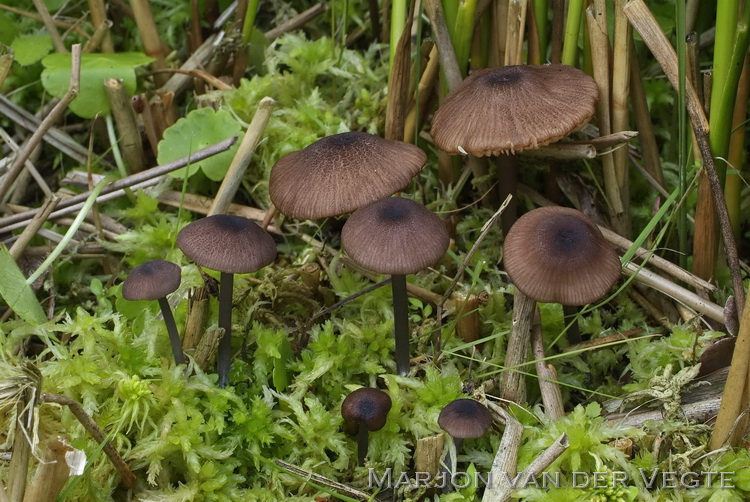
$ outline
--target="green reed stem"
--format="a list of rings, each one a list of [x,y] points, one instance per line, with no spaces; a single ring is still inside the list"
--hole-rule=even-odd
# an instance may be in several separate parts
[[[248,44],[250,41],[255,22],[259,4],[259,0],[249,0],[248,2],[242,29],[242,39],[243,43]]]
[[[391,9],[390,34],[389,70],[389,78],[392,71],[396,48],[404,28],[406,21],[408,5],[407,0],[392,0]]]
[[[474,32],[474,27],[476,8],[477,4],[476,0],[462,0],[459,4],[457,9],[455,25],[452,35],[452,39],[457,59],[462,76],[466,76],[471,45]]]
[[[534,0],[533,6],[534,10],[535,20],[537,27],[539,44],[542,64],[546,62],[548,39],[548,0]]]
[[[562,59],[562,63],[568,65],[575,66],[577,61],[577,56],[578,42],[580,33],[581,19],[583,14],[584,0],[570,0],[567,15],[564,37]]]

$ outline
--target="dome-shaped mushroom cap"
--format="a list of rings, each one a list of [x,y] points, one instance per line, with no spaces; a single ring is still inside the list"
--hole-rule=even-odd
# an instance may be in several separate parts
[[[248,218],[234,215],[216,214],[193,222],[184,227],[177,236],[177,244],[186,256],[200,266],[227,273],[246,273],[253,272],[271,263],[276,257],[276,246],[272,237],[258,225]]]
[[[364,425],[370,431],[376,431],[382,429],[386,423],[386,419],[392,405],[391,399],[387,393],[377,388],[360,388],[349,394],[344,400],[342,404],[341,413],[344,420],[352,422],[357,422]]]
[[[595,223],[582,213],[574,209],[561,207],[543,207],[531,211],[522,216],[510,229],[504,243],[504,263],[506,271],[518,289],[529,297],[541,302],[552,302],[567,305],[582,305],[596,301],[605,295],[620,276],[621,264],[616,252],[603,237]]]
[[[347,132],[326,137],[315,142],[303,149],[284,156],[272,168],[269,183],[269,196],[276,207],[282,214],[299,219],[318,219],[346,214],[373,201],[387,197],[407,187],[426,162],[426,155],[420,148],[405,142],[384,139],[370,134],[359,132]]]
[[[122,290],[123,298],[130,301],[145,300],[156,300],[165,297],[176,290],[181,282],[181,268],[174,263],[164,260],[158,259],[145,262],[133,269],[123,283]]]
[[[594,114],[598,95],[598,89],[594,79],[575,67],[555,64],[551,65],[521,65],[479,70],[467,77],[446,99],[434,116],[431,133],[436,145],[441,149],[451,154],[467,153],[475,156],[496,155],[500,153],[513,153],[558,141],[587,123]]]
[[[378,273],[394,275],[405,275],[415,273],[434,264],[441,259],[448,247],[450,238],[443,221],[424,206],[411,200],[399,197],[391,197],[374,202],[355,211],[343,226],[341,236],[343,246],[353,261],[364,268]]]
[[[438,425],[453,437],[462,439],[475,438],[483,436],[492,424],[492,417],[488,409],[480,403],[472,399],[462,398],[453,401],[446,405],[441,412],[438,418]]]

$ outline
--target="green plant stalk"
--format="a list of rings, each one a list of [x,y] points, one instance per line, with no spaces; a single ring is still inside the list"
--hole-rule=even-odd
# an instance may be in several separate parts
[[[584,0],[570,0],[568,8],[564,37],[562,57],[562,63],[571,66],[576,66],[578,45],[580,31],[581,19],[583,14]]]
[[[746,127],[745,123],[746,109],[745,105],[750,94],[750,58],[746,54],[745,61],[738,88],[733,118],[733,125],[727,158],[728,164],[734,170],[727,173],[725,184],[725,195],[733,230],[736,238],[740,239],[742,218],[741,211],[741,203],[742,197],[741,192],[743,181],[741,176],[745,142],[745,135]]]
[[[725,156],[726,149],[720,150],[721,143],[728,143],[729,127],[725,117],[720,116],[720,110],[723,102],[730,98],[733,105],[735,94],[731,92],[731,97],[726,95],[728,88],[725,84],[727,80],[732,57],[732,52],[735,45],[736,29],[740,4],[740,0],[723,0],[717,3],[716,24],[712,78],[711,111],[709,121],[711,134],[709,139],[714,156]],[[716,167],[722,184],[725,176],[725,166],[721,164]]]
[[[539,45],[542,63],[546,62],[548,39],[548,0],[533,0],[533,6],[538,35]]]
[[[407,0],[392,0],[390,27],[389,74],[389,79],[391,74],[397,46],[405,25],[406,21],[408,7]]]
[[[459,5],[464,0],[441,0],[441,4],[443,8],[443,12],[446,25],[448,28],[451,39],[455,41],[455,30],[457,23]]]
[[[251,38],[254,27],[256,17],[259,3],[259,0],[249,0],[247,6],[243,22],[242,33],[242,41],[246,44],[250,43]]]
[[[678,198],[683,201],[687,187],[687,147],[686,92],[686,11],[685,0],[675,0],[676,18],[678,73],[679,86],[678,93],[678,182]],[[689,249],[687,230],[687,204],[682,204],[678,207],[677,222],[677,227],[680,256],[680,265],[686,268]]]
[[[218,327],[224,329],[224,333],[219,343],[217,359],[218,387],[225,388],[228,383],[229,368],[231,361],[231,335],[232,313],[233,279],[235,275],[231,273],[221,272],[220,279],[219,314]]]
[[[111,115],[106,115],[105,120],[108,136],[111,146],[113,155],[121,177],[124,178],[128,176],[127,170],[124,163],[119,147],[117,135],[115,134],[114,122]]]
[[[466,76],[472,40],[474,32],[474,26],[477,3],[476,0],[462,0],[459,4],[456,17],[456,24],[453,32],[452,37],[457,59],[462,76]]]
[[[73,237],[80,227],[88,213],[96,202],[96,199],[104,188],[109,182],[110,178],[105,178],[94,187],[81,210],[66,233],[56,247],[44,261],[26,281],[29,285],[34,283],[52,264],[70,243]]]
[[[408,375],[410,362],[409,353],[408,301],[405,275],[393,275],[391,279],[394,315],[395,345],[395,350],[397,370],[399,375],[404,376]]]

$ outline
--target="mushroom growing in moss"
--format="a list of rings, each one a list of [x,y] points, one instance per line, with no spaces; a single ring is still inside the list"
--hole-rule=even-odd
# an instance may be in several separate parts
[[[233,281],[234,274],[254,272],[271,263],[276,257],[276,246],[273,237],[250,219],[235,215],[217,214],[193,222],[184,227],[177,236],[177,244],[184,254],[198,265],[220,272],[219,315],[219,327],[224,329],[224,334],[219,343],[217,361],[218,385],[223,388],[227,386],[231,355],[231,336]]]
[[[454,439],[456,457],[459,453],[464,439],[478,438],[484,435],[492,424],[492,416],[486,407],[474,399],[462,398],[448,403],[441,411],[438,418],[438,425]],[[446,479],[444,492],[450,491],[451,483]],[[453,462],[449,456],[445,460],[446,465],[450,467]],[[441,471],[449,478],[451,474],[449,468]]]
[[[401,376],[409,373],[409,363],[408,304],[405,275],[417,272],[437,263],[446,252],[450,239],[446,228],[441,219],[421,204],[405,198],[391,197],[370,204],[355,211],[346,222],[341,233],[342,244],[353,261],[364,268],[378,273],[391,275],[393,297],[397,371]]]
[[[388,414],[392,406],[392,401],[387,393],[377,388],[360,388],[349,394],[342,403],[341,414],[345,421],[358,424],[358,465],[363,465],[367,453],[369,432],[373,432],[382,429],[385,425]]]
[[[147,300],[158,300],[170,340],[174,358],[176,364],[184,364],[185,360],[179,335],[177,329],[175,320],[168,302],[165,297],[176,290],[181,282],[181,270],[179,266],[169,261],[157,259],[145,262],[133,269],[123,283],[122,290],[123,298],[130,301]]]
[[[575,209],[554,206],[535,209],[525,214],[513,225],[504,242],[504,267],[516,287],[513,312],[513,322],[504,366],[514,368],[524,363],[528,349],[529,325],[537,301],[573,306],[582,305],[596,301],[605,295],[620,276],[621,266],[617,253],[604,238],[595,223],[582,213]],[[506,374],[503,389],[503,398],[512,401],[517,401],[523,375],[510,369]]]

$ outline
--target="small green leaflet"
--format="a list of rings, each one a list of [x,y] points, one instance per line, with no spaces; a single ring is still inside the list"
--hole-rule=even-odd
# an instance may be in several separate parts
[[[26,283],[26,279],[5,246],[0,247],[0,295],[14,312],[22,319],[28,323],[34,325],[38,325],[47,322],[47,318],[31,287]]]
[[[71,102],[70,109],[82,118],[93,118],[98,114],[107,115],[110,111],[110,106],[104,86],[105,79],[112,78],[121,79],[125,88],[129,94],[133,94],[136,88],[135,67],[150,63],[154,59],[142,53],[132,52],[124,53],[100,54],[82,54],[81,61],[80,90],[78,97]],[[71,67],[71,54],[55,53],[46,57],[41,61],[45,68],[42,74],[42,84],[49,93],[58,98],[63,96],[69,88]]]
[[[15,61],[23,66],[27,66],[36,63],[49,53],[53,48],[52,39],[47,33],[40,35],[23,35],[14,39],[12,43],[12,47]]]

